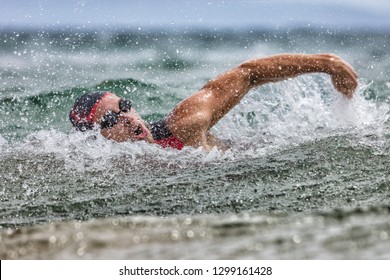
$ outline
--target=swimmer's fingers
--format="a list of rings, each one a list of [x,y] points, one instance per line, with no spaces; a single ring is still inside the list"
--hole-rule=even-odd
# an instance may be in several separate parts
[[[331,57],[332,65],[332,72],[331,74],[332,78],[332,82],[334,86],[340,93],[344,94],[347,98],[352,98],[353,94],[358,86],[358,75],[350,65],[340,58],[336,56]]]
[[[349,98],[353,98],[352,97],[356,89],[358,84],[357,79],[351,76],[339,75],[336,75],[332,76],[332,82],[334,86],[338,91],[344,95]]]

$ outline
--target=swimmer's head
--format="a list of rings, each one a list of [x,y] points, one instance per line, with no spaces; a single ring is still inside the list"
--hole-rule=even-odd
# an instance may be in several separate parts
[[[134,109],[130,100],[123,99],[110,92],[95,92],[93,93],[87,93],[76,99],[74,105],[69,114],[70,120],[75,128],[80,131],[84,131],[91,130],[95,127],[100,127],[100,132],[105,138],[121,142],[129,140],[134,141],[146,141],[150,143],[154,143],[153,137],[149,129],[147,124]]]
[[[80,131],[92,130],[94,126],[94,119],[97,108],[98,105],[104,96],[111,94],[110,92],[94,92],[92,93],[87,93],[77,98],[69,114],[70,121],[75,128]]]

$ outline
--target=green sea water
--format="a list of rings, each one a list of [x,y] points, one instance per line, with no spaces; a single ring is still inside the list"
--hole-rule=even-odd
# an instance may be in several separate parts
[[[151,258],[162,259],[245,259],[260,258],[283,259],[385,259],[390,258],[390,197],[389,156],[390,38],[388,33],[299,29],[286,31],[274,31],[254,29],[238,30],[68,30],[0,30],[0,241],[0,258],[5,259],[91,259]],[[359,74],[359,86],[353,100],[347,100],[334,90],[328,76],[320,74],[308,75],[255,89],[214,128],[213,132],[233,147],[226,153],[189,148],[178,151],[144,143],[116,143],[106,140],[95,131],[84,134],[73,131],[67,115],[76,97],[88,91],[108,90],[133,100],[134,106],[146,121],[159,120],[184,98],[201,88],[209,79],[247,59],[288,52],[301,53],[336,53],[353,65]]]

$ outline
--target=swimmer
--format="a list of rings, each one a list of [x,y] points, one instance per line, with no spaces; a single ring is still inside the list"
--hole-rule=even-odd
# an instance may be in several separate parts
[[[157,144],[165,148],[181,149],[185,146],[200,147],[209,152],[214,146],[223,151],[228,148],[216,137],[210,132],[211,128],[237,104],[253,88],[272,82],[276,82],[308,73],[325,73],[330,75],[334,87],[342,94],[351,99],[358,84],[357,75],[351,66],[339,57],[332,54],[281,54],[247,61],[222,74],[206,83],[201,89],[182,101],[162,120],[152,123],[146,123],[134,109],[130,100],[121,98],[111,92],[97,92],[84,94],[76,100],[69,116],[74,127],[80,131],[92,130],[96,126],[105,138],[119,142],[128,141],[144,141]]]

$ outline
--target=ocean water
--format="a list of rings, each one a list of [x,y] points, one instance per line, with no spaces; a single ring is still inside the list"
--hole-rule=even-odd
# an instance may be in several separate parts
[[[116,29],[90,30],[65,28],[54,30],[0,30],[0,259],[390,259],[390,253],[390,131],[389,124],[390,94],[390,33],[366,31],[315,29],[268,30],[256,28],[242,30],[214,29],[151,30],[137,29]],[[225,153],[188,148],[178,151],[144,143],[115,143],[102,138],[98,132],[78,133],[72,130],[67,114],[76,97],[87,91],[108,90],[133,100],[134,106],[147,121],[160,119],[180,101],[203,86],[209,79],[247,59],[288,52],[309,53],[336,53],[353,65],[359,74],[359,86],[353,100],[348,100],[335,91],[327,75],[315,74],[263,86],[251,91],[240,104],[215,126],[213,132],[233,147]]]

